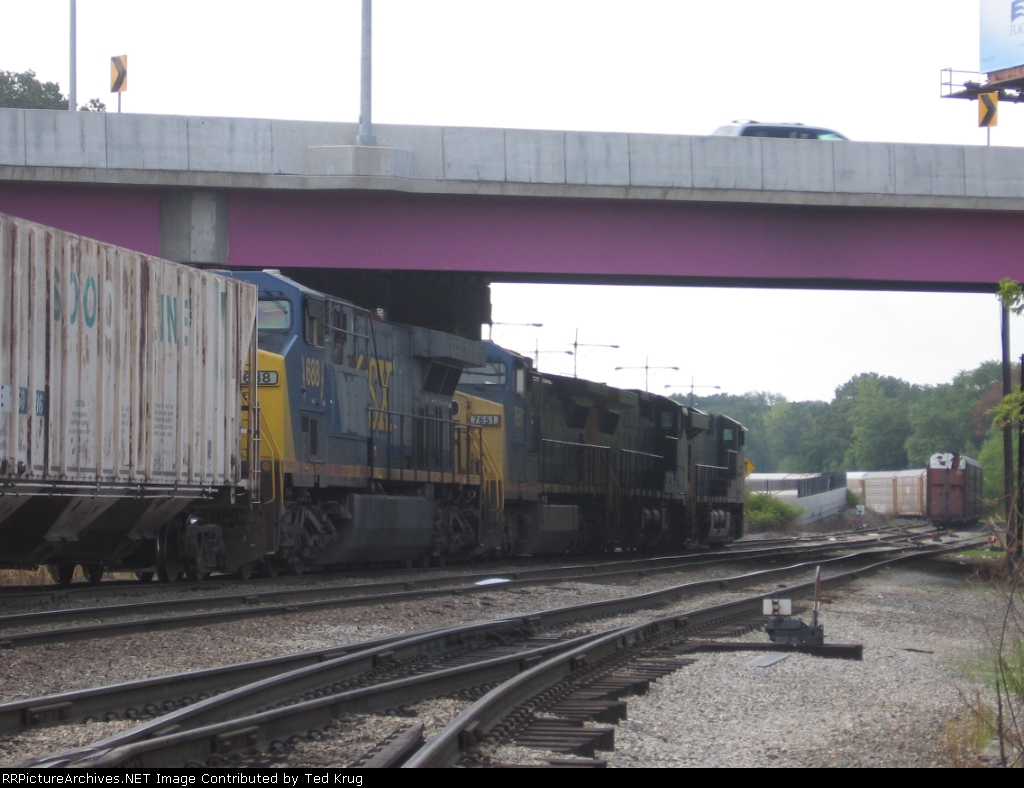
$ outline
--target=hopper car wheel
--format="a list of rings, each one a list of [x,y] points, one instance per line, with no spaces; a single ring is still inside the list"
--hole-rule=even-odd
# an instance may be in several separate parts
[[[75,569],[75,564],[58,564],[57,567],[56,578],[59,585],[63,587],[66,587],[71,585]]]
[[[254,567],[254,563],[248,563],[241,566],[237,571],[238,576],[244,581],[248,581],[251,577],[253,573]]]
[[[267,556],[262,559],[259,563],[260,572],[263,577],[270,578],[272,579],[277,577],[280,570],[279,565],[273,557]]]
[[[148,583],[152,581],[155,575],[155,573],[151,571],[139,571],[135,573],[138,580],[142,583]]]
[[[104,567],[100,564],[91,564],[83,566],[83,571],[89,583],[93,585],[98,585],[102,580],[104,573]]]
[[[156,542],[157,568],[157,574],[160,582],[167,583],[177,582],[180,578],[184,571],[184,563],[181,555],[179,533],[182,525],[176,521],[171,521],[159,529]]]

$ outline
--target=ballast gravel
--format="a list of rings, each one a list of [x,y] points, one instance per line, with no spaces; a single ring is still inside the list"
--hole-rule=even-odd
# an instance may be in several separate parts
[[[438,597],[362,607],[344,607],[250,619],[193,628],[0,650],[0,703],[241,662],[354,643],[432,628],[486,620],[643,593],[686,583],[722,578],[753,571],[749,563],[688,568],[681,572],[648,576],[642,580],[603,584],[577,581],[546,586],[504,589],[500,586],[483,593]]]
[[[832,602],[822,607],[827,642],[864,644],[864,659],[860,662],[816,658],[795,654],[769,668],[750,667],[751,653],[699,654],[695,663],[653,683],[649,694],[628,700],[628,719],[617,727],[614,753],[601,753],[611,767],[697,766],[768,767],[859,767],[948,766],[950,758],[945,750],[945,723],[962,705],[962,692],[974,691],[963,666],[981,658],[996,634],[1005,607],[1001,594],[958,573],[934,572],[934,568],[889,569],[826,595]],[[745,638],[764,641],[764,633],[751,633]]]
[[[967,686],[960,663],[977,656],[987,637],[986,623],[1000,617],[1000,595],[960,574],[938,571],[934,565],[886,571],[830,593],[823,619],[830,642],[864,642],[866,659],[862,663],[821,660],[795,655],[769,669],[748,668],[752,654],[699,655],[697,663],[656,682],[647,696],[629,699],[629,719],[616,728],[616,752],[598,754],[613,766],[758,765],[943,765],[942,721],[957,709],[960,688]],[[609,598],[750,571],[749,565],[711,567],[613,585],[574,583],[546,588],[494,590],[484,594],[406,602],[390,606],[329,610],[201,628],[60,645],[0,651],[0,702],[353,642],[404,632]],[[317,766],[351,764],[412,718],[374,716],[354,719],[323,740],[296,745],[282,765]],[[102,739],[128,723],[118,722],[50,729],[0,739],[0,766],[12,766],[26,757]],[[428,735],[459,714],[468,703],[442,699],[413,707],[420,722],[429,719]],[[751,588],[689,598],[658,613],[686,609],[766,590]],[[503,746],[498,762],[545,762],[545,754]],[[612,626],[616,619],[604,619],[587,626]]]
[[[301,742],[294,745],[282,759],[272,765],[287,768],[327,768],[350,767],[357,765],[372,754],[375,748],[394,734],[399,733],[412,724],[423,724],[425,739],[434,735],[471,705],[471,701],[446,698],[436,698],[402,710],[401,715],[370,715],[349,717],[339,722],[336,730],[328,732],[316,742]]]

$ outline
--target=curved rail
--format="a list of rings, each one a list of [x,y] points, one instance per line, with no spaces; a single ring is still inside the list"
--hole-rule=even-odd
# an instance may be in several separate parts
[[[562,681],[574,671],[580,663],[592,663],[622,650],[630,648],[668,629],[681,629],[705,623],[710,620],[759,611],[763,600],[781,595],[796,596],[812,593],[816,584],[812,581],[774,592],[650,621],[608,633],[596,640],[560,654],[522,673],[489,692],[433,738],[404,764],[404,768],[418,768],[452,766],[459,760],[463,752],[491,736],[492,731],[513,711],[550,687]],[[964,548],[963,543],[954,548],[935,548],[879,562],[857,570],[841,573],[822,580],[822,587],[836,587],[884,567]]]
[[[65,766],[87,762],[91,765],[113,765],[111,752],[137,766],[135,758],[143,758],[141,765],[171,765],[164,755],[151,757],[145,753],[165,752],[162,741],[177,752],[189,754],[186,760],[196,760],[196,753],[235,729],[255,726],[262,732],[256,737],[263,745],[279,734],[290,709],[296,709],[299,728],[312,720],[332,719],[342,713],[366,713],[420,700],[431,695],[394,700],[414,686],[421,692],[450,692],[454,686],[481,686],[519,673],[541,655],[549,656],[569,647],[562,643],[529,649],[529,638],[545,628],[574,621],[627,612],[677,600],[689,594],[724,586],[738,587],[812,569],[813,562],[723,579],[693,583],[627,598],[560,608],[527,616],[421,634],[308,666],[236,689],[142,724],[89,747],[42,758],[30,765]],[[345,684],[373,669],[406,663],[425,653],[437,653],[454,645],[464,648],[471,637],[478,642],[489,637],[508,637],[518,633],[523,644],[504,656],[489,660],[485,654],[474,664],[354,689]],[[324,695],[282,709],[258,710],[274,703],[291,703],[309,693]],[[830,564],[864,558],[862,553],[826,561]],[[934,549],[913,556],[935,554]]]

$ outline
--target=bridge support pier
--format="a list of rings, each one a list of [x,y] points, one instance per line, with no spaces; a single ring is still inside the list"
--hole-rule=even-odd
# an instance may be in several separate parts
[[[175,190],[162,192],[160,196],[160,256],[176,262],[201,265],[227,265],[229,248],[228,197],[226,193],[210,191]]]

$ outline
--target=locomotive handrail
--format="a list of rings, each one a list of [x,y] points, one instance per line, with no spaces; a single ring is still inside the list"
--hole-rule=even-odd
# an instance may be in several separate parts
[[[259,416],[261,420],[261,440],[265,433],[274,457],[279,458],[283,457],[280,447],[274,435],[273,430],[269,428],[265,422],[261,409],[260,408]],[[268,501],[261,501],[262,504],[269,504],[278,500],[278,482],[281,481],[277,463],[272,460],[271,465],[273,495]],[[262,456],[259,461],[262,463]]]
[[[408,470],[452,475],[472,476],[474,460],[481,461],[474,449],[474,444],[483,445],[482,437],[474,442],[469,436],[482,435],[482,428],[427,415],[398,413],[376,408],[367,408],[368,439],[371,448],[368,459],[369,467],[390,470]],[[413,427],[407,437],[406,424],[407,420]],[[387,439],[378,441],[382,432]],[[397,444],[394,438],[396,431],[398,435]],[[467,435],[466,443],[460,438]],[[384,456],[380,456],[380,448]]]

